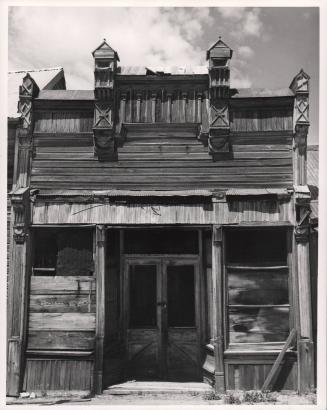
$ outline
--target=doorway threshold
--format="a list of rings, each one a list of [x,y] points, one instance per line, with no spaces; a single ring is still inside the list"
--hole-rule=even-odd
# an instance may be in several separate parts
[[[179,394],[183,394],[200,395],[212,392],[212,387],[206,383],[202,382],[179,382],[157,381],[128,381],[123,383],[110,386],[105,390],[103,391],[103,395],[117,395],[140,394],[140,395],[147,394]]]

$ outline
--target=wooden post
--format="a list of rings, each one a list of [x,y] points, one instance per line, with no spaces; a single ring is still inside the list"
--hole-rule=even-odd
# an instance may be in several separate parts
[[[104,334],[105,330],[104,326],[105,314],[105,262],[106,240],[106,230],[104,225],[97,225],[95,234],[96,246],[95,268],[96,276],[96,328],[95,351],[95,360],[94,371],[95,375],[94,380],[94,392],[98,394],[102,394],[103,368],[103,352]]]
[[[211,343],[214,347],[215,369],[215,393],[221,393],[225,391],[224,364],[223,353],[224,355],[223,332],[223,312],[222,293],[223,289],[222,272],[222,226],[213,226],[212,245],[212,329],[213,339]]]

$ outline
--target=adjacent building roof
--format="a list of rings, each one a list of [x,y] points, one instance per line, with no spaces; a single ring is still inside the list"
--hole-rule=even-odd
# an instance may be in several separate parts
[[[58,85],[59,81],[63,81],[64,86],[65,85],[64,76],[64,71],[62,67],[56,67],[52,68],[47,68],[26,70],[12,71],[8,71],[8,118],[19,118],[20,115],[17,111],[17,105],[19,98],[19,86],[21,85],[26,74],[29,73],[33,79],[34,79],[40,90],[43,89],[53,89]]]

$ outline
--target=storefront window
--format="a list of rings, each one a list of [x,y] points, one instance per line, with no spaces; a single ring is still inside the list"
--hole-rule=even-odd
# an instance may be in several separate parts
[[[289,270],[287,260],[287,250],[286,231],[274,228],[258,230],[250,229],[239,230],[233,229],[227,232],[226,241],[227,305],[227,314],[229,333],[229,343],[237,343],[278,342],[286,340],[289,332],[289,316],[290,312],[289,295]]]

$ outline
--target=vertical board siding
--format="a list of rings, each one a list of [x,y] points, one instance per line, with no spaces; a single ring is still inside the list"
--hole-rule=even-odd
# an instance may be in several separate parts
[[[93,120],[93,112],[73,111],[37,111],[36,114],[34,131],[37,132],[63,133],[80,132],[92,132]]]
[[[242,359],[238,364],[230,364],[227,360],[225,365],[226,369],[226,385],[227,390],[260,390],[262,387],[273,365],[273,361],[267,361],[263,363],[265,360],[261,358],[261,363],[255,363],[256,359],[253,360],[253,364],[248,364],[249,359],[246,359],[247,363],[242,363]],[[297,390],[297,364],[295,359],[289,359],[283,362],[281,369],[273,384],[273,390]]]
[[[53,390],[64,391],[74,390],[77,391],[91,391],[92,387],[93,371],[93,361],[87,360],[44,359],[38,359],[28,358],[26,361],[26,366],[24,379],[23,390],[30,392],[44,392]]]
[[[290,109],[282,110],[278,109],[259,109],[261,110],[255,109],[234,109],[230,111],[230,123],[231,131],[244,131],[242,132],[260,131],[292,130],[292,125],[293,111]]]

